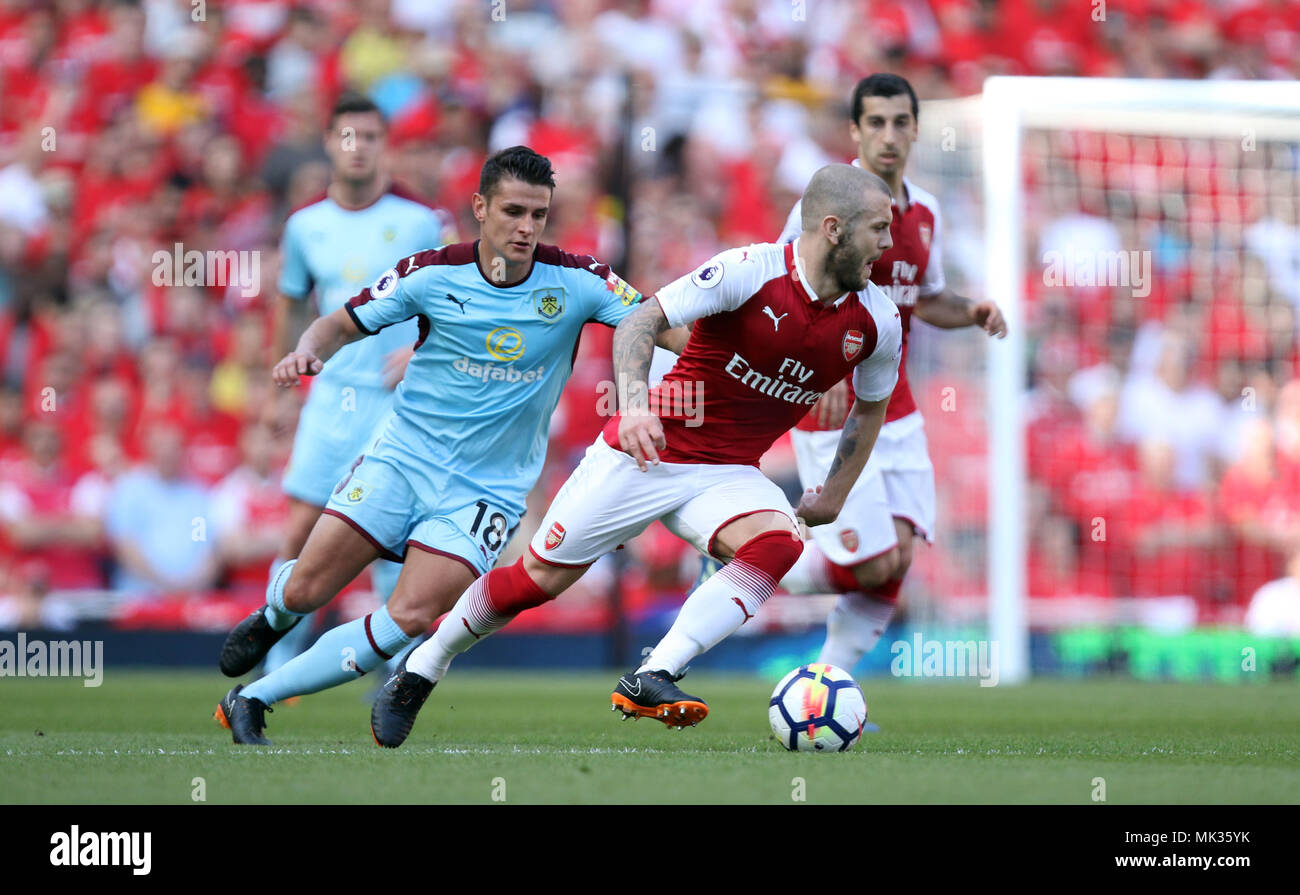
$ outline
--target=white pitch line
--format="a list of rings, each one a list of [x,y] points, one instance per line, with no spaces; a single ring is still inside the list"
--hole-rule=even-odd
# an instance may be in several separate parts
[[[516,754],[549,755],[648,754],[679,754],[657,749],[628,747],[620,748],[575,748],[517,747],[507,748],[421,748],[403,749],[402,754],[435,755],[505,755]],[[27,750],[6,750],[5,757],[100,756],[134,757],[139,756],[171,756],[226,755],[233,754],[223,749],[158,749],[101,750],[97,749],[61,749],[51,752]],[[272,747],[233,753],[244,755],[339,755],[372,754],[377,750],[367,749],[301,749]]]
[[[127,750],[61,749],[54,751],[6,750],[3,757],[69,757],[110,756],[127,757],[160,756],[166,757],[236,755],[343,755],[374,754],[376,750],[370,748],[350,749],[303,749],[274,747],[236,752],[215,748],[182,750],[176,749],[131,749]],[[1155,747],[1137,752],[1104,752],[1098,749],[1057,751],[1040,748],[1034,752],[1023,750],[998,748],[982,750],[964,749],[932,751],[917,749],[904,752],[863,750],[880,756],[913,755],[928,757],[961,756],[965,757],[988,756],[1018,757],[1023,756],[1044,756],[1057,759],[1125,759],[1158,754],[1174,758],[1184,758],[1219,755],[1218,750],[1194,750],[1182,751]],[[401,749],[401,754],[432,755],[619,755],[625,754],[666,755],[758,754],[759,748],[727,750],[714,749],[691,752],[630,747],[616,748],[593,747],[589,748],[532,747],[448,748],[429,747]],[[1256,757],[1258,752],[1249,751],[1233,754],[1248,757]],[[1281,756],[1290,757],[1297,754],[1289,750]]]

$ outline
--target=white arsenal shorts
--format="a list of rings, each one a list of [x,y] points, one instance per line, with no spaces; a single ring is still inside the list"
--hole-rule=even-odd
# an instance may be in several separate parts
[[[777,511],[794,520],[794,512],[782,490],[752,466],[661,462],[642,473],[631,455],[608,446],[601,435],[587,450],[584,458],[555,497],[529,547],[539,559],[553,565],[584,566],[625,544],[657,520],[703,553],[711,555],[717,532],[732,520],[757,512]]]
[[[922,415],[918,412],[886,424],[882,428],[863,473],[853,487],[839,516],[834,522],[810,529],[814,541],[832,562],[844,566],[856,565],[885,553],[897,544],[894,516],[906,519],[927,542],[933,542],[936,498],[933,467],[929,457]],[[805,489],[823,484],[834,458],[841,434],[839,430],[815,432],[792,430],[791,435],[801,483]]]

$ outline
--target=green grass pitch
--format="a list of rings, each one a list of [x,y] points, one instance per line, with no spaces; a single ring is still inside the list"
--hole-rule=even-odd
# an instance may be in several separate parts
[[[1300,698],[1294,685],[1184,685],[1108,681],[1040,681],[1023,687],[865,679],[870,717],[884,728],[846,754],[788,754],[771,737],[766,717],[770,680],[692,673],[687,689],[707,699],[712,713],[698,728],[672,733],[655,721],[620,722],[607,703],[616,674],[455,672],[434,692],[405,747],[396,751],[376,748],[368,731],[370,680],[307,697],[268,716],[271,749],[236,747],[210,717],[228,682],[210,673],[109,671],[100,688],[85,688],[79,679],[0,679],[0,803],[190,803],[201,789],[207,803],[493,803],[722,803],[865,803],[1092,803],[1103,777],[1106,803],[1300,803]]]

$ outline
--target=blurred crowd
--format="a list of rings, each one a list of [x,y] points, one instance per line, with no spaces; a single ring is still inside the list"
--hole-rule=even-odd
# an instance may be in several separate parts
[[[1282,575],[1288,560],[1300,551],[1300,356],[1296,322],[1300,309],[1300,146],[1291,143],[1059,133],[1034,135],[1027,146],[1035,258],[1027,288],[1035,386],[1030,396],[1029,469],[1036,486],[1033,525],[1037,550],[1032,571],[1040,590],[1194,598],[1201,620],[1233,617],[1261,585]],[[1082,276],[1066,286],[1045,261],[1065,256]],[[1078,284],[1091,271],[1098,285]]]
[[[145,594],[262,586],[285,510],[277,482],[291,443],[297,405],[271,394],[268,349],[279,235],[288,211],[322,193],[330,173],[320,142],[326,110],[346,87],[367,93],[389,118],[389,170],[401,183],[457,215],[463,235],[476,232],[468,202],[487,152],[521,142],[552,158],[558,181],[546,241],[609,261],[646,294],[727,246],[771,239],[814,169],[852,156],[843,110],[852,83],[877,69],[904,74],[924,100],[973,94],[992,73],[1149,77],[1295,78],[1300,72],[1300,7],[1286,0],[656,0],[231,0],[0,0],[0,593],[31,600],[48,590],[111,588]],[[1046,337],[1037,349],[1033,473],[1044,489],[1036,558],[1059,578],[1071,547],[1081,576],[1096,567],[1082,546],[1097,515],[1117,530],[1177,516],[1181,535],[1151,535],[1224,577],[1199,524],[1209,513],[1233,532],[1235,550],[1272,570],[1281,560],[1280,523],[1299,502],[1260,476],[1264,456],[1280,470],[1300,454],[1300,396],[1283,386],[1294,374],[1296,278],[1271,269],[1272,254],[1243,255],[1240,267],[1205,266],[1203,218],[1190,208],[1177,226],[1144,231],[1164,270],[1190,270],[1184,292],[1161,296],[1169,312],[1131,314],[1122,302],[1062,300],[1034,290]],[[609,331],[590,327],[554,427],[550,469],[539,492],[543,503],[602,425],[590,396],[608,372]],[[161,285],[157,273],[176,248],[260,252],[261,291],[251,295],[236,285]],[[684,586],[682,551],[661,532],[642,539],[628,582],[647,593]],[[1102,511],[1070,496],[1101,492],[1064,471],[1085,467],[1118,489],[1107,451],[1122,443],[1124,476],[1145,475],[1142,499]],[[1044,169],[1041,194],[1106,221],[1125,190],[1104,183],[1096,208],[1086,183],[1055,183]],[[1295,160],[1291,161],[1290,197],[1270,209],[1295,232]],[[1207,357],[1207,327],[1234,333],[1230,349]],[[1255,235],[1260,241],[1287,239],[1285,228]],[[1242,288],[1220,289],[1214,276],[1231,276]],[[1230,512],[1215,495],[1242,495]],[[1259,201],[1283,192],[1265,182]],[[1128,207],[1118,218],[1146,223]]]

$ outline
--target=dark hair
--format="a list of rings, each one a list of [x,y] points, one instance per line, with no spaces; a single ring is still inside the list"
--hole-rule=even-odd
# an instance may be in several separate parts
[[[555,186],[554,173],[549,159],[522,145],[501,150],[488,158],[482,167],[478,192],[486,198],[490,198],[492,192],[503,178],[510,177],[532,185],[545,186],[553,190]]]
[[[369,98],[359,93],[353,92],[344,92],[337,100],[331,112],[329,120],[329,127],[332,128],[339,117],[345,114],[356,113],[372,113],[378,116],[382,124],[387,128],[387,120],[378,106]]]
[[[879,97],[886,98],[906,94],[910,99],[913,118],[918,120],[918,102],[917,97],[910,83],[902,77],[891,73],[882,73],[878,72],[864,78],[858,82],[853,92],[850,110],[853,122],[857,123],[862,113],[863,100],[867,97]]]

